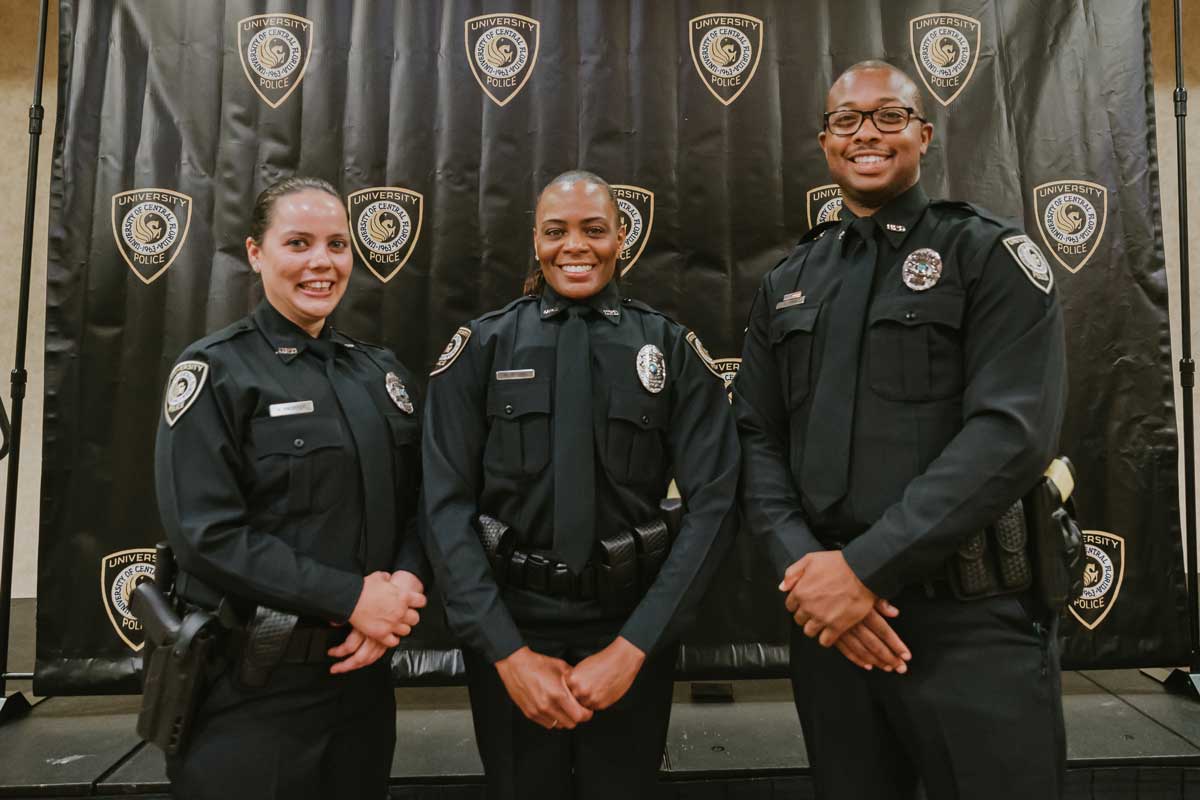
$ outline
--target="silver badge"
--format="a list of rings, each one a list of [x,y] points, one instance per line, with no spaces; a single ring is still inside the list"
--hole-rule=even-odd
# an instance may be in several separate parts
[[[1053,275],[1048,262],[1038,247],[1026,235],[1006,237],[1003,242],[1006,247],[1030,280],[1037,288],[1048,294],[1053,286]]]
[[[414,411],[414,407],[406,388],[398,376],[393,372],[386,373],[385,382],[386,390],[397,407],[405,414],[412,414]]]
[[[171,428],[197,399],[204,386],[209,368],[207,363],[189,359],[176,364],[169,377],[164,405],[164,419]]]
[[[904,260],[902,270],[902,278],[905,285],[913,291],[925,291],[936,285],[942,273],[942,259],[938,252],[929,248],[922,248],[911,252]]]
[[[661,392],[665,384],[667,371],[664,355],[654,344],[646,344],[638,351],[636,365],[638,376],[641,383],[646,390],[654,394]]]

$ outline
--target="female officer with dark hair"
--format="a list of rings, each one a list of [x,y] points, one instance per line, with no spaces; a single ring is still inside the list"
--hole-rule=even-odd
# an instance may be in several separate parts
[[[432,370],[424,431],[426,546],[442,586],[450,625],[463,641],[477,739],[491,798],[652,797],[668,726],[677,638],[735,530],[734,501],[740,453],[723,383],[696,336],[644,304],[619,297],[615,276],[624,233],[608,183],[588,172],[568,172],[551,181],[538,200],[533,238],[542,285],[509,305],[460,327]],[[673,476],[682,494],[685,511],[677,531],[668,530],[659,507]]]
[[[388,350],[363,343],[334,330],[326,321],[344,294],[353,264],[346,211],[333,186],[313,178],[289,178],[265,190],[257,200],[246,248],[251,268],[261,275],[265,298],[251,315],[188,346],[171,372],[157,437],[156,474],[160,513],[180,570],[176,593],[185,600],[210,607],[223,596],[246,622],[272,609],[300,616],[273,668],[252,668],[245,628],[223,635],[214,671],[185,752],[167,759],[173,792],[179,798],[356,798],[385,796],[395,738],[394,695],[385,653],[417,624],[423,604],[422,553],[413,528],[419,479],[419,421],[409,373]]]

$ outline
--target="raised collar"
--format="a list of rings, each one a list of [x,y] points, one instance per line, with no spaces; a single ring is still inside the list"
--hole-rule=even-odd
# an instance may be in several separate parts
[[[929,199],[919,182],[891,200],[870,217],[894,249],[899,249],[911,231],[920,220],[929,204]],[[849,225],[856,217],[847,209],[843,209],[842,215],[844,223],[842,238]]]
[[[259,304],[252,315],[256,324],[276,353],[284,363],[289,363],[302,352],[310,347],[314,341],[329,341],[332,334],[332,327],[327,320],[316,340],[280,313],[264,298]]]
[[[549,319],[558,315],[573,303],[578,302],[589,306],[598,312],[600,316],[615,325],[619,324],[621,315],[621,300],[615,280],[608,283],[601,291],[581,301],[572,301],[561,296],[548,284],[545,285],[539,302],[540,314],[541,319]]]

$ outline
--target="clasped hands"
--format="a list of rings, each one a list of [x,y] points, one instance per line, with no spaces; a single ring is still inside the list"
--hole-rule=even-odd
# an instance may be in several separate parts
[[[409,635],[421,618],[417,610],[426,606],[423,583],[413,574],[406,571],[387,572],[379,571],[363,577],[363,588],[349,621],[351,631],[343,643],[328,650],[327,654],[340,660],[329,668],[332,674],[344,673],[370,665],[376,661],[390,648],[399,644],[400,638]]]
[[[850,568],[841,551],[812,552],[789,566],[778,588],[786,594],[785,607],[807,636],[816,639],[824,647],[834,646],[851,662],[868,671],[876,667],[904,674],[912,654],[886,620],[899,616],[899,610],[886,600],[878,597],[862,583]]]
[[[571,729],[591,719],[594,713],[613,705],[628,691],[645,660],[645,653],[623,637],[618,637],[602,650],[582,660],[573,667],[561,659],[540,654],[525,646],[495,663],[495,667],[512,700],[530,720],[548,729]]]

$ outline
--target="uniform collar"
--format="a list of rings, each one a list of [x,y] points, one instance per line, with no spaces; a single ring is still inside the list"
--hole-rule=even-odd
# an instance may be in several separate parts
[[[620,298],[616,281],[612,280],[599,292],[581,301],[574,301],[561,297],[549,284],[545,284],[539,304],[541,319],[549,319],[558,315],[575,302],[589,306],[598,312],[601,317],[615,325],[619,324],[621,313]]]
[[[280,313],[264,298],[252,314],[255,322],[269,343],[284,363],[289,363],[305,350],[311,347],[314,341],[329,341],[333,334],[331,326],[327,320],[316,340],[310,335]]]
[[[899,249],[911,231],[920,220],[929,204],[930,200],[918,182],[891,200],[870,217],[894,249]],[[856,218],[848,209],[844,209],[842,214],[844,221],[843,235],[851,222]]]

